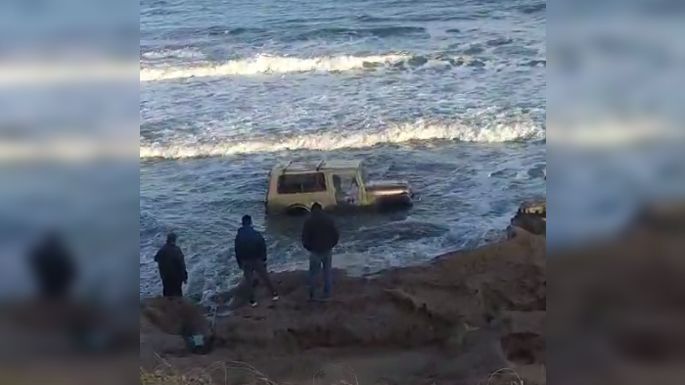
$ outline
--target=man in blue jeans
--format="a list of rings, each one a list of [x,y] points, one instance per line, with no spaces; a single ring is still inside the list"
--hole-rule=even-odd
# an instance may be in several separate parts
[[[331,250],[338,244],[339,238],[339,232],[332,218],[324,213],[320,204],[316,203],[312,206],[310,217],[305,221],[302,233],[302,243],[305,249],[310,252],[309,274],[308,279],[310,301],[315,299],[317,285],[317,277],[322,268],[324,285],[323,299],[326,300],[331,296],[332,275],[331,266],[332,259]]]
[[[235,241],[235,252],[236,258],[239,268],[243,270],[248,292],[249,302],[252,307],[256,307],[258,304],[256,300],[253,285],[253,280],[255,273],[269,290],[272,296],[272,301],[277,301],[279,297],[277,292],[269,277],[266,266],[267,256],[266,244],[262,235],[252,227],[252,219],[248,214],[242,217],[242,226],[238,231]]]

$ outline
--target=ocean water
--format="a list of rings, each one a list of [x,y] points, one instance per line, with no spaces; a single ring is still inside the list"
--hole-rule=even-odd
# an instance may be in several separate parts
[[[301,219],[267,218],[263,212],[268,170],[277,162],[286,160],[363,159],[372,178],[407,179],[421,197],[412,209],[393,213],[336,216],[343,236],[333,264],[356,275],[425,261],[444,251],[478,246],[501,233],[522,199],[545,194],[545,3],[538,0],[331,1],[141,0],[140,105],[140,294],[154,295],[161,291],[153,256],[168,231],[176,231],[190,271],[189,295],[202,300],[235,284],[240,277],[232,251],[233,237],[243,214],[251,214],[267,238],[271,270],[304,269],[308,260],[299,243]]]

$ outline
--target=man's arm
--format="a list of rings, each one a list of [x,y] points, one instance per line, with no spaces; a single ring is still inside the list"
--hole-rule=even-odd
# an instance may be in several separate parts
[[[242,269],[242,263],[241,259],[242,253],[241,247],[242,247],[239,240],[239,236],[236,236],[234,246],[235,256],[238,267]]]
[[[310,241],[311,237],[310,220],[306,220],[304,224],[301,237],[302,244],[305,249],[309,251],[311,251]]]
[[[183,276],[183,282],[187,284],[188,277],[188,273],[186,267],[184,254],[182,252],[180,248],[178,248],[179,256],[179,260],[180,270]]]
[[[259,245],[258,243],[259,249],[259,253],[262,260],[265,261],[267,260],[267,254],[266,243],[264,238],[260,233],[259,235],[259,241],[258,239]]]
[[[333,236],[333,247],[337,246],[337,245],[339,241],[339,237],[340,237],[338,229],[335,223],[331,218],[330,221],[330,226],[331,232]]]

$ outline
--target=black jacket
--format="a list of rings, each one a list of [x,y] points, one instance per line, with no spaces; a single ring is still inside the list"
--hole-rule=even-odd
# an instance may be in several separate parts
[[[154,259],[158,264],[160,274],[163,281],[172,282],[187,282],[188,276],[184,259],[184,256],[181,250],[176,244],[166,243],[157,253]]]
[[[266,261],[267,255],[265,241],[262,235],[251,226],[244,226],[239,229],[235,239],[235,254],[238,265],[241,266],[244,261],[251,260],[261,260]]]
[[[305,249],[312,252],[319,253],[327,252],[333,249],[338,244],[339,238],[339,232],[332,218],[322,212],[313,212],[305,222],[302,233],[302,243]]]
[[[30,262],[42,294],[55,297],[59,297],[67,294],[76,277],[76,270],[75,265],[70,253],[66,248],[62,241],[55,237],[43,241],[37,248],[32,251]]]

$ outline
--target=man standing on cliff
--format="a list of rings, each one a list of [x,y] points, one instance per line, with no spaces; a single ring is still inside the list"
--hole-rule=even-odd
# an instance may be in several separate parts
[[[248,214],[242,217],[242,226],[238,231],[235,241],[235,252],[238,265],[243,271],[246,285],[248,289],[249,302],[252,307],[256,307],[257,303],[255,299],[253,284],[253,278],[255,273],[271,292],[273,301],[277,301],[279,298],[278,294],[269,277],[266,267],[267,254],[265,241],[262,235],[252,227],[252,219]]]
[[[158,252],[153,259],[157,262],[163,286],[163,295],[166,297],[182,297],[182,284],[187,283],[188,275],[182,251],[176,244],[177,236],[173,233],[168,233],[166,243]]]
[[[317,285],[316,279],[323,267],[323,277],[324,285],[323,300],[330,299],[332,282],[332,271],[331,267],[332,259],[332,249],[338,244],[339,238],[339,233],[335,223],[331,217],[324,213],[321,204],[315,203],[312,207],[310,216],[305,222],[302,233],[302,243],[305,249],[310,252],[309,274],[308,279],[310,300],[315,300]]]
[[[48,233],[48,234],[30,254],[30,263],[41,294],[44,298],[55,299],[63,299],[68,296],[76,278],[76,267],[71,253],[65,244],[61,236],[55,231]]]

